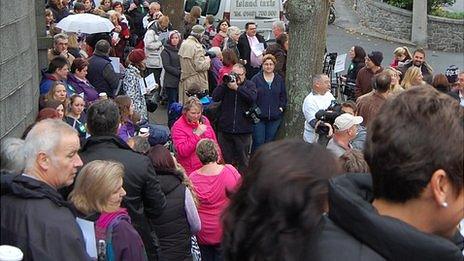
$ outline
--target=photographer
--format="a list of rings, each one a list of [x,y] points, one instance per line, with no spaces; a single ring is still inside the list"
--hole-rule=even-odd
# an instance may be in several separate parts
[[[238,63],[234,65],[231,73],[223,77],[223,84],[219,85],[213,92],[212,97],[215,102],[221,101],[221,114],[219,118],[218,125],[219,132],[218,139],[221,146],[225,162],[231,164],[235,162],[240,173],[243,174],[248,164],[249,151],[251,143],[251,135],[253,131],[253,121],[251,117],[247,117],[246,114],[252,108],[256,101],[257,97],[257,91],[255,85],[252,81],[246,80],[246,72],[245,67]]]
[[[305,99],[302,107],[305,118],[305,122],[303,140],[309,143],[314,143],[318,141],[318,136],[315,132],[316,123],[319,121],[316,118],[316,113],[321,110],[326,110],[330,106],[332,101],[336,99],[334,97],[330,92],[330,80],[327,75],[323,74],[313,76],[313,82],[312,91]],[[327,127],[331,128],[330,124],[326,123]]]

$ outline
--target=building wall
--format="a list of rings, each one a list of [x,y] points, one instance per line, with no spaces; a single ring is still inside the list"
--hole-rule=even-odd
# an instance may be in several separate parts
[[[27,126],[33,121],[36,115],[38,106],[37,105],[39,93],[39,83],[38,62],[35,0],[9,1],[2,1],[0,3],[0,108],[0,140],[8,136],[19,137]]]
[[[396,38],[411,41],[412,16],[412,12],[410,11],[391,6],[378,0],[346,0],[351,6],[355,6],[356,11],[363,25],[380,33]],[[432,16],[428,14],[428,39],[427,43],[429,48],[436,50],[455,52],[464,52],[464,20],[451,19]]]

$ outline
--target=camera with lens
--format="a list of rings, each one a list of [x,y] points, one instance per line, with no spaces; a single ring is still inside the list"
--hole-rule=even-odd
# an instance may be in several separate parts
[[[236,73],[231,73],[229,74],[227,76],[227,74],[223,76],[222,80],[224,84],[226,84],[236,82],[236,80],[238,76]]]
[[[342,114],[342,109],[340,104],[335,100],[333,100],[330,105],[326,110],[319,110],[315,115],[316,119],[324,123],[328,123],[331,125],[333,125],[336,118]],[[315,130],[316,133],[320,135],[324,135],[324,136],[328,134],[330,130],[329,127],[323,124],[319,124]]]
[[[246,111],[245,110],[245,115],[246,117],[251,119],[252,120],[254,124],[256,124],[260,122],[259,116],[261,115],[261,111],[259,107],[255,104],[253,106]]]

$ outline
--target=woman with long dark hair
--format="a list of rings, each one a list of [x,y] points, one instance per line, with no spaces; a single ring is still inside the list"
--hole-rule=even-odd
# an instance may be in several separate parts
[[[328,179],[340,172],[337,161],[328,151],[316,144],[311,144],[292,139],[278,141],[266,144],[256,151],[250,162],[247,174],[243,176],[242,184],[236,193],[232,195],[229,206],[223,216],[223,227],[224,231],[222,245],[225,260],[305,260],[305,252],[313,234],[314,229],[321,219],[322,215],[328,208],[327,204]]]
[[[161,256],[163,260],[192,260],[191,249],[191,236],[197,233],[201,229],[201,224],[200,220],[191,189],[191,184],[188,179],[182,171],[178,169],[175,160],[168,149],[161,145],[155,145],[148,151],[147,155],[150,159],[155,170],[160,183],[161,188],[166,197],[166,201],[167,205],[162,214],[152,221],[158,237],[161,250]]]

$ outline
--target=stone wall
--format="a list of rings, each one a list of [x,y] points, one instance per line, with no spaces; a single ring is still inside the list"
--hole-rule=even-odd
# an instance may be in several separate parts
[[[452,52],[464,52],[464,20],[448,19],[440,17],[428,16],[428,47],[435,50],[440,50]]]
[[[345,0],[349,6],[354,7],[363,25],[382,34],[392,37],[410,41],[411,39],[412,16],[412,12],[407,10],[391,6],[378,0]],[[449,19],[428,15],[428,47],[435,50],[455,52],[464,52],[464,20]]]
[[[24,0],[22,1],[0,1],[0,108],[0,139],[9,136],[19,137],[27,126],[34,120],[37,112],[37,104],[39,93],[38,85],[39,81],[37,50],[35,0]]]

